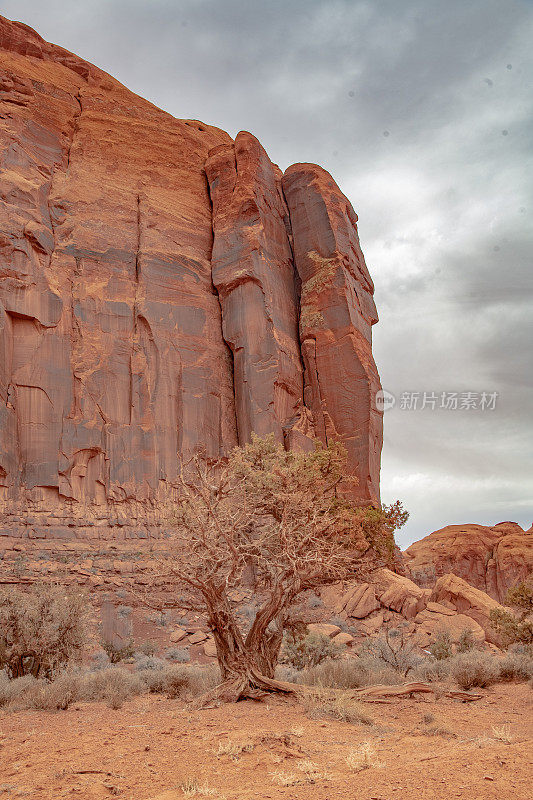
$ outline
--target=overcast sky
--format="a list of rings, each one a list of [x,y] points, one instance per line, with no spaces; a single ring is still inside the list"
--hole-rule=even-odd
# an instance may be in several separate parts
[[[396,396],[396,406],[386,412],[382,478],[383,501],[402,499],[412,516],[398,538],[402,547],[447,523],[515,521],[529,528],[533,520],[533,227],[532,223],[533,7],[531,0],[187,0],[0,0],[1,14],[33,26],[45,39],[63,46],[95,64],[176,117],[201,119],[235,134],[242,129],[253,132],[282,169],[299,160],[319,163],[331,172],[358,212],[361,243],[375,284],[380,323],[374,327],[374,351],[384,388]],[[459,408],[463,392],[497,394],[496,408]],[[458,392],[458,409],[440,409],[441,393]],[[402,408],[402,393],[419,393],[417,410]]]

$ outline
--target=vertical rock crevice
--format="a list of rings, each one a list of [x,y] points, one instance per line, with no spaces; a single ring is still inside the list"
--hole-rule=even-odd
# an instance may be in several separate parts
[[[213,254],[215,238],[215,226],[213,198],[211,192],[211,184],[204,169],[205,177],[210,206],[211,224],[211,241],[210,246],[209,261],[211,269],[211,286],[213,295],[216,299],[219,311],[220,333],[221,338],[224,343],[227,354],[228,362],[230,370],[230,379],[232,388],[233,400],[233,414],[232,414],[235,430],[238,431],[237,414],[236,410],[235,373],[234,353],[224,334],[223,313],[221,298],[217,287],[213,278]],[[222,416],[221,415],[219,427],[219,438],[222,446],[223,437],[222,422]],[[209,153],[216,152],[220,148],[215,148]]]
[[[248,442],[253,431],[261,436],[272,432],[280,443],[285,441],[284,427],[295,416],[302,393],[302,374],[297,329],[297,313],[292,258],[285,221],[286,212],[279,186],[279,176],[257,139],[247,132],[240,132],[233,145],[226,145],[211,152],[205,166],[213,205],[213,228],[214,234],[212,264],[213,283],[218,292],[222,311],[223,336],[233,352],[236,411],[239,443]]]

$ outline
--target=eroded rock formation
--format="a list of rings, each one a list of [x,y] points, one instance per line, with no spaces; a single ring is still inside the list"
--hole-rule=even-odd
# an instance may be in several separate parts
[[[406,565],[413,579],[421,586],[432,586],[438,578],[448,573],[453,573],[498,601],[503,602],[508,589],[526,578],[533,570],[533,529],[525,531],[515,522],[504,522],[491,527],[475,524],[451,525],[434,532],[409,547],[404,553]]]
[[[174,484],[179,457],[200,451],[215,459],[252,434],[272,433],[288,447],[310,447],[313,439],[341,438],[348,451],[352,495],[366,502],[378,499],[381,417],[371,401],[380,384],[371,352],[371,325],[377,320],[372,285],[358,242],[355,213],[328,173],[313,165],[294,165],[283,176],[254,137],[242,132],[234,141],[224,132],[196,121],[177,120],[132,93],[102,71],[42,39],[28,27],[0,18],[0,494],[5,526],[21,535],[48,536],[47,525],[79,536],[95,523],[110,536],[152,535],[157,526],[156,499]],[[141,533],[124,532],[129,525]]]
[[[362,496],[373,497],[379,494],[379,465],[382,443],[382,416],[372,400],[381,386],[371,350],[371,326],[378,320],[373,297],[374,288],[360,247],[357,231],[357,218],[349,202],[326,171],[314,164],[295,164],[285,172],[282,183],[289,210],[293,236],[294,258],[301,284],[300,339],[305,371],[304,403],[311,411],[318,437],[325,443],[334,438],[341,438],[347,449],[351,470],[358,478]]]

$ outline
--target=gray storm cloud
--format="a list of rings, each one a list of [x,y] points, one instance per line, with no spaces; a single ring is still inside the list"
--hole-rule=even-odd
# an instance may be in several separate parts
[[[296,161],[314,161],[331,171],[359,214],[361,239],[374,280],[381,321],[374,329],[375,354],[384,387],[397,397],[396,407],[385,414],[382,493],[385,502],[401,497],[412,516],[399,538],[402,546],[445,524],[472,521],[491,524],[510,518],[528,527],[533,520],[532,342],[533,252],[531,153],[533,7],[527,0],[424,0],[240,2],[229,0],[152,1],[98,0],[79,3],[6,0],[1,13],[35,27],[40,34],[107,70],[129,87],[176,116],[201,119],[235,134],[240,128],[253,131],[282,168]],[[495,410],[400,409],[401,392],[498,392]]]

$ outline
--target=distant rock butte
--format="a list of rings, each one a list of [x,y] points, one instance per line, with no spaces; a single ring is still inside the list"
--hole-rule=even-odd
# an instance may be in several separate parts
[[[527,577],[533,570],[533,527],[526,532],[516,522],[503,522],[491,527],[476,524],[450,525],[434,532],[407,548],[404,554],[407,569],[412,579],[421,586],[432,587],[437,579],[448,573],[453,573],[500,602],[504,601],[508,589]]]
[[[179,457],[199,451],[214,459],[257,434],[273,433],[286,447],[309,448],[316,436],[325,443],[339,438],[347,447],[350,477],[345,489],[362,502],[378,500],[382,418],[371,401],[380,384],[371,349],[371,327],[377,320],[372,283],[359,245],[356,214],[329,174],[314,164],[296,164],[282,174],[253,135],[243,132],[233,141],[223,130],[190,120],[178,120],[128,91],[109,75],[55,45],[48,44],[27,26],[0,18],[0,216],[0,499],[4,525],[23,536],[30,525],[36,538],[64,537],[98,524],[101,536],[144,538],[158,533],[157,499],[175,482]]]

